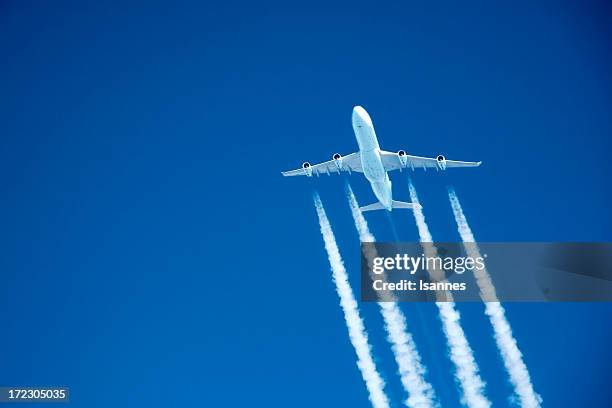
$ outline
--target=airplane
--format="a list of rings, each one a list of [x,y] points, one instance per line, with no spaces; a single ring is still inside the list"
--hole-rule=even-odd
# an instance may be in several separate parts
[[[412,209],[416,204],[393,200],[392,195],[392,186],[387,171],[421,168],[435,168],[439,171],[449,168],[480,166],[481,162],[471,162],[448,160],[442,155],[431,158],[408,155],[404,150],[400,150],[396,153],[381,150],[376,135],[371,118],[364,108],[360,106],[354,106],[352,114],[352,124],[359,150],[344,157],[337,153],[333,154],[332,160],[318,164],[312,165],[305,161],[300,169],[282,172],[282,176],[318,176],[322,173],[329,175],[333,172],[339,174],[343,172],[362,172],[369,182],[378,202],[360,208],[362,212],[375,210]]]

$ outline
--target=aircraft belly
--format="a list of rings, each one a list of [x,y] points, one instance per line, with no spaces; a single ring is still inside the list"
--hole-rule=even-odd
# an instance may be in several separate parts
[[[391,204],[391,199],[390,182],[381,160],[378,150],[362,152],[361,153],[362,166],[365,177],[370,182],[372,190],[377,198],[385,207],[389,207]]]
[[[373,151],[379,149],[377,138],[373,128],[374,127],[362,125],[357,125],[354,129],[356,138],[359,146],[360,151]]]
[[[381,182],[385,180],[386,173],[379,154],[377,150],[371,151],[361,151],[361,159],[363,172],[366,178],[372,183],[377,182]]]
[[[374,193],[377,198],[382,204],[386,206],[389,205],[388,192],[387,184],[383,182],[374,182],[376,183],[371,183],[372,189]]]
[[[379,146],[375,132],[368,116],[364,119],[363,115],[354,113],[353,126],[356,138],[359,146],[362,170],[364,175],[371,185],[372,190],[379,201],[386,209],[391,209],[392,203],[391,184],[381,159]]]

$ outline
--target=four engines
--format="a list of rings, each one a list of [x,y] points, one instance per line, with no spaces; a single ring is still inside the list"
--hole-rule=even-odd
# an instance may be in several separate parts
[[[405,167],[408,163],[408,156],[404,150],[399,150],[397,153],[398,158],[402,166]],[[338,153],[336,153],[331,157],[339,171],[343,169],[342,156]],[[439,170],[446,170],[446,158],[442,155],[437,155],[436,160],[437,166]],[[302,167],[307,177],[312,177],[313,172],[311,165],[309,162],[303,162]]]

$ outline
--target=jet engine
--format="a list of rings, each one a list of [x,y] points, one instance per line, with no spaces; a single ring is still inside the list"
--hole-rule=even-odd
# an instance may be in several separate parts
[[[407,164],[407,159],[408,159],[405,151],[403,150],[399,150],[397,153],[399,160],[402,166],[406,166]]]
[[[436,159],[437,161],[438,168],[441,170],[446,170],[446,160],[444,156],[442,155],[438,155]]]
[[[303,169],[307,177],[312,177],[312,171],[311,164],[308,162],[304,162],[302,166]]]
[[[332,156],[332,158],[336,166],[339,169],[337,170],[342,170],[342,157],[340,154],[336,153]]]

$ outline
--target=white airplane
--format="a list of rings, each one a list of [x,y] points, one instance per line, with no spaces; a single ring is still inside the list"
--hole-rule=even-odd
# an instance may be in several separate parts
[[[365,109],[360,106],[354,106],[352,116],[352,124],[359,148],[358,152],[352,153],[344,157],[337,153],[332,156],[332,160],[318,164],[312,165],[305,161],[300,169],[282,172],[283,176],[305,176],[310,177],[324,173],[329,175],[333,172],[340,174],[340,172],[362,172],[370,183],[373,191],[379,202],[361,207],[361,211],[368,211],[385,209],[390,211],[394,208],[403,209],[411,209],[415,204],[392,200],[392,187],[387,172],[394,170],[422,168],[425,170],[429,167],[438,170],[457,167],[478,167],[482,162],[470,162],[447,160],[443,155],[439,155],[435,158],[430,158],[408,155],[404,150],[400,150],[396,153],[385,151],[380,149],[371,119]]]

